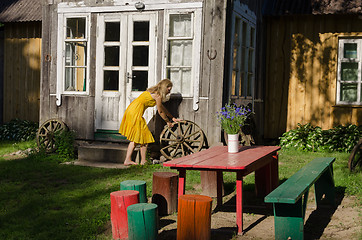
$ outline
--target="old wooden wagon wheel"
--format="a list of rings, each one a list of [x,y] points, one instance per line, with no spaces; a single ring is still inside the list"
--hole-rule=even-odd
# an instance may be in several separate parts
[[[65,123],[58,119],[49,119],[40,126],[37,132],[37,144],[40,149],[43,149],[48,153],[54,152],[56,149],[56,144],[55,135],[65,130],[68,130],[67,125],[66,127]]]
[[[204,134],[200,127],[196,124],[190,121],[185,120],[177,123],[171,128],[166,125],[164,129],[160,135],[161,150],[162,155],[169,159],[173,159],[200,151],[204,144]]]
[[[348,167],[350,171],[353,171],[358,165],[361,166],[362,164],[362,139],[360,139],[353,149],[350,155],[348,163]]]

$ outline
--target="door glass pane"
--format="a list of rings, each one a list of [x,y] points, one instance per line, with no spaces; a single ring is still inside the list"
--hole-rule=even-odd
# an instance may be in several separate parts
[[[114,41],[119,42],[120,40],[120,22],[106,22],[105,37],[105,41]]]
[[[149,51],[149,47],[147,46],[134,46],[133,49],[133,66],[148,66],[148,62],[149,56],[148,58]]]
[[[148,71],[133,71],[132,76],[133,76],[132,81],[132,91],[144,91],[147,89],[148,85]]]
[[[104,48],[105,60],[105,66],[119,66],[119,48],[118,46],[115,46],[111,47],[106,47]]]
[[[74,39],[85,38],[85,29],[86,19],[84,18],[67,18],[66,29],[66,38],[69,39]]]
[[[104,71],[104,90],[113,90],[118,91],[119,85],[119,72],[117,71]]]
[[[65,69],[65,91],[85,91],[86,89],[86,73],[85,68],[68,67],[66,68]]]
[[[170,15],[170,29],[169,33],[170,37],[190,37],[192,36],[191,19],[191,14],[178,14],[176,15]]]
[[[357,58],[357,43],[344,43],[344,58]]]
[[[86,64],[86,51],[87,53],[86,46],[86,42],[66,42],[65,51],[65,65],[68,66],[85,66]]]
[[[149,22],[134,22],[134,41],[149,41]]]
[[[168,65],[175,66],[191,66],[192,64],[192,41],[190,40],[182,40],[178,41],[170,41],[169,44],[169,50]]]
[[[357,101],[357,84],[351,84],[347,83],[349,84],[341,84],[341,95],[340,97],[341,101],[349,102],[353,102]]]
[[[342,63],[341,66],[341,80],[344,81],[357,81],[358,79],[358,63]]]

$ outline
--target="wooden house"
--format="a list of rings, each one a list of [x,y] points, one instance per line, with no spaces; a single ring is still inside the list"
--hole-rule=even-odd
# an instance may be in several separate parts
[[[0,3],[0,22],[2,25],[0,32],[0,115],[0,123],[9,121],[15,118],[37,122],[39,121],[40,81],[40,77],[41,67],[40,63],[41,53],[41,0],[2,0]]]
[[[263,61],[258,51],[263,42],[257,35],[261,33],[261,17],[262,1],[234,0],[108,0],[43,0],[42,33],[42,67],[40,113],[40,123],[54,118],[62,120],[77,133],[79,139],[92,140],[116,133],[118,129],[124,112],[129,103],[148,87],[154,85],[161,79],[170,78],[174,84],[171,99],[167,107],[177,117],[194,122],[200,126],[204,132],[209,145],[221,141],[221,130],[215,115],[230,98],[239,104],[251,104],[256,113],[257,121],[262,127],[263,107],[262,68],[257,68]],[[155,116],[156,110],[150,108],[144,115],[156,137],[163,123]]]
[[[315,126],[319,126],[323,129],[329,129],[339,125],[351,124],[362,125],[362,0],[306,0],[291,1],[285,0],[273,0],[267,2],[264,8],[264,26],[266,30],[265,39],[265,80],[266,84],[265,99],[265,116],[264,138],[276,138],[286,131],[296,128],[298,123],[303,124],[310,123]]]

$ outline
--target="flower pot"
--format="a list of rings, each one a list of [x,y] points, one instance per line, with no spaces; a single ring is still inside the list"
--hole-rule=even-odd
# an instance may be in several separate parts
[[[239,134],[228,134],[228,152],[231,153],[237,153],[239,149]]]

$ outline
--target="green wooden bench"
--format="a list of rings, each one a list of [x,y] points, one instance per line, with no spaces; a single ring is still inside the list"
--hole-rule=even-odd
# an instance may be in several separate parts
[[[275,239],[282,239],[303,240],[304,236],[304,222],[309,190],[314,183],[315,191],[315,197],[317,209],[322,203],[328,202],[333,206],[335,206],[335,195],[333,175],[333,163],[336,159],[330,157],[326,158],[316,158],[301,169],[273,191],[265,197],[265,203],[273,203],[274,212],[275,234]]]

